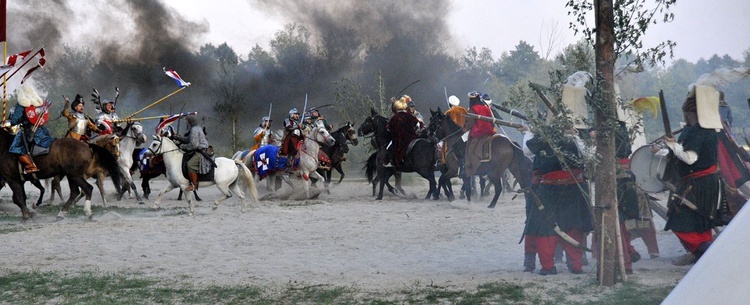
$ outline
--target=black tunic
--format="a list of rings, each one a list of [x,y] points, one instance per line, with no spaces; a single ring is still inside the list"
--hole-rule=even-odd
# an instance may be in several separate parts
[[[718,217],[718,208],[723,192],[720,186],[719,176],[715,173],[695,178],[687,177],[691,174],[717,165],[717,154],[718,136],[716,130],[703,128],[696,124],[690,127],[686,127],[678,139],[678,143],[682,144],[684,151],[694,151],[698,156],[697,161],[691,165],[678,160],[678,172],[682,178],[682,183],[677,190],[677,194],[684,196],[698,207],[699,212],[694,211],[683,205],[679,199],[670,197],[668,204],[668,219],[664,229],[682,232],[704,232],[720,224],[710,220],[708,216]]]
[[[638,202],[635,186],[635,180],[632,174],[629,170],[624,170],[618,162],[617,177],[617,192],[619,219],[620,223],[630,219],[640,219],[639,215]],[[616,158],[621,159],[628,158],[632,152],[631,146],[629,139],[627,128],[624,122],[620,121],[618,129],[615,134]]]

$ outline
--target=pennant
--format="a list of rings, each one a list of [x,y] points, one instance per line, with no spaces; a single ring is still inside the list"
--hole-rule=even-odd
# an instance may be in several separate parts
[[[35,56],[35,57],[39,56],[38,63],[35,67],[33,67],[26,72],[21,81],[22,85],[26,79],[31,75],[31,73],[38,69],[43,67],[46,63],[45,52],[43,47]]]
[[[172,116],[167,117],[157,125],[156,130],[156,134],[160,134],[162,129],[165,128],[175,121],[183,117],[193,114],[197,114],[197,112],[186,112],[188,113],[183,113],[171,115]]]
[[[0,66],[0,77],[4,76],[7,73],[16,65],[16,63],[22,62],[23,60],[32,50],[31,49],[17,54],[10,55],[6,60],[6,64]]]
[[[164,67],[163,69],[166,75],[175,80],[179,87],[186,87],[191,85],[191,83],[189,82],[185,82],[179,75],[176,71],[172,70],[168,70]]]

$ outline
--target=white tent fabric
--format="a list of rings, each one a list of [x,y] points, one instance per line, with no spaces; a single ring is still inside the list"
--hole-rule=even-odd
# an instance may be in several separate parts
[[[750,266],[746,263],[750,249],[750,208],[742,208],[698,262],[694,265],[662,303],[662,305],[719,304],[748,304],[750,300],[750,291],[748,287],[747,279],[750,274]]]

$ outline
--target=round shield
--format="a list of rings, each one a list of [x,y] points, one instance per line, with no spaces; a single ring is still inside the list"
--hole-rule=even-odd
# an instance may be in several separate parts
[[[653,154],[650,144],[639,148],[633,153],[630,159],[630,169],[635,177],[635,183],[639,188],[648,193],[658,193],[666,190],[666,186],[659,180],[664,176],[668,164],[670,151],[667,149],[662,149]]]

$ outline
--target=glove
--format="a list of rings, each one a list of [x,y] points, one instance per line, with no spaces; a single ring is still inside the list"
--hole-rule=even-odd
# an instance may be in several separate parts
[[[292,133],[296,136],[300,136],[300,130],[298,129],[294,129]]]

